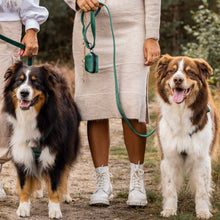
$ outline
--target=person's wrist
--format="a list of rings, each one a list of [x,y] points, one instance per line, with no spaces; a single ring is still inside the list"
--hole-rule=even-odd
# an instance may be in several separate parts
[[[154,38],[149,38],[145,40],[151,40],[158,41],[158,39]]]
[[[33,28],[26,30],[26,33],[30,32],[29,33],[37,34],[38,30]]]

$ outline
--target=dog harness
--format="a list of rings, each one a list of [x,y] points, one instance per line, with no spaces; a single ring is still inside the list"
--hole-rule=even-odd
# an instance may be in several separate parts
[[[26,143],[28,146],[31,142],[32,141],[33,144],[34,142],[33,146],[29,146],[31,147],[33,156],[36,162],[38,160],[41,154],[42,150],[42,145],[48,137],[52,130],[54,126],[52,125],[51,125],[46,134],[39,139],[34,139],[32,140],[30,139],[26,140]]]

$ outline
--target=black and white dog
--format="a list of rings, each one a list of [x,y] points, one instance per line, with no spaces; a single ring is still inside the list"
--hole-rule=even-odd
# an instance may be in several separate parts
[[[16,215],[24,217],[30,216],[30,196],[39,184],[42,177],[46,180],[48,186],[49,198],[49,218],[61,218],[62,214],[60,208],[60,200],[63,199],[68,202],[72,201],[68,193],[67,183],[69,170],[78,153],[79,147],[79,129],[80,116],[76,106],[72,98],[64,78],[55,73],[49,66],[33,67],[29,67],[20,62],[16,62],[5,74],[4,103],[3,112],[6,116],[11,128],[10,141],[9,145],[12,159],[17,170],[20,202]]]

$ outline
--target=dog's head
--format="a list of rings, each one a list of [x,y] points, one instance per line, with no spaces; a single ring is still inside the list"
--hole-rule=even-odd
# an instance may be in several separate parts
[[[206,99],[208,95],[207,92],[207,81],[208,75],[212,74],[212,69],[207,62],[202,59],[194,59],[187,57],[172,57],[168,55],[164,55],[159,61],[157,67],[157,75],[156,73],[157,81],[157,86],[158,92],[162,99],[168,104],[175,103],[179,104],[185,102],[189,105],[193,103],[197,99],[202,99],[202,98]]]
[[[14,105],[14,109],[19,108],[22,110],[26,111],[34,107],[37,112],[41,111],[40,110],[47,100],[49,95],[56,89],[56,85],[59,81],[59,77],[47,66],[36,67],[32,66],[31,67],[27,66],[20,61],[10,67],[5,74],[5,80],[6,82],[4,92],[5,102],[10,102]]]

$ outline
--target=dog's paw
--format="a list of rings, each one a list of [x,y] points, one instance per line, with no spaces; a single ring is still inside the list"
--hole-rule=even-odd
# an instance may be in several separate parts
[[[72,202],[72,199],[70,195],[68,194],[63,194],[63,200],[64,202],[69,204],[70,203]]]
[[[204,209],[202,210],[197,210],[196,213],[197,218],[204,219],[208,219],[212,217],[212,215],[208,209]]]
[[[49,202],[49,206],[48,204],[49,210],[49,218],[58,218],[56,219],[62,218],[62,213],[60,208],[60,204],[58,203],[54,203],[50,201]]]
[[[161,212],[161,216],[166,217],[168,217],[173,216],[177,214],[176,211],[176,209],[165,209]]]
[[[17,215],[21,217],[26,217],[30,216],[30,202],[23,202],[21,203],[20,203],[18,208],[16,212]]]

